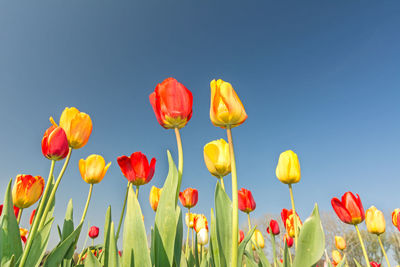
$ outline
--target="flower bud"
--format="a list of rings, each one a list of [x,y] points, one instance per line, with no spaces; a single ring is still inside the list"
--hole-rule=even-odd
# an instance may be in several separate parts
[[[152,186],[149,197],[149,201],[152,208],[156,213],[157,209],[161,194],[162,191],[163,190],[154,186]]]
[[[254,244],[256,244],[258,248],[259,248],[263,249],[265,245],[265,242],[262,234],[260,230],[256,229],[253,234],[251,239],[253,244],[252,245],[253,250],[255,250]]]
[[[335,236],[335,245],[338,250],[342,250],[346,249],[346,242],[344,238],[340,236]]]
[[[99,228],[95,226],[91,226],[89,230],[89,233],[88,234],[90,238],[94,239],[98,237],[99,233]]]
[[[28,208],[39,200],[42,194],[44,187],[44,179],[40,176],[36,176],[34,177],[30,175],[18,175],[14,184],[12,192],[13,204],[19,208]]]
[[[204,158],[205,163],[210,173],[218,178],[221,178],[227,175],[231,172],[231,167],[230,156],[229,145],[224,139],[221,139],[210,142],[205,145],[203,150]]]
[[[251,191],[243,188],[241,188],[238,192],[238,208],[242,211],[246,213],[250,213],[251,212],[256,208],[256,204],[252,195]]]
[[[188,188],[181,192],[179,194],[179,198],[182,205],[187,208],[191,208],[195,206],[197,204],[198,200],[198,189]]]
[[[200,245],[206,245],[208,242],[209,238],[209,234],[207,229],[205,228],[201,228],[197,234],[197,240]]]
[[[104,177],[107,171],[111,164],[111,162],[110,162],[106,165],[105,166],[105,161],[103,157],[99,155],[92,154],[85,159],[80,159],[79,164],[79,169],[82,177],[85,182],[89,184],[96,184],[100,182]]]
[[[280,231],[278,222],[275,220],[271,220],[269,226],[268,228],[267,226],[267,231],[269,234],[272,229],[272,234],[275,235],[279,235]]]
[[[62,113],[59,124],[64,130],[66,134],[68,140],[69,146],[73,148],[73,149],[77,149],[81,148],[86,145],[88,141],[92,131],[92,122],[90,116],[87,114],[79,111],[77,108],[73,107],[70,108],[66,107]],[[50,118],[50,119],[54,125],[55,123],[53,119],[54,118]]]
[[[335,266],[339,264],[342,260],[342,257],[339,251],[335,250],[333,250],[332,253],[332,262]]]
[[[379,235],[385,232],[386,225],[383,213],[374,206],[372,206],[366,211],[365,215],[365,219],[368,232]]]
[[[68,141],[65,132],[62,127],[58,127],[54,125],[46,130],[42,139],[41,148],[42,146],[42,152],[45,157],[51,160],[59,160],[63,159],[68,155],[69,149]]]
[[[290,150],[288,150],[282,153],[281,152],[276,170],[276,175],[277,177],[282,183],[287,184],[291,184],[299,182],[301,178],[300,164],[298,158],[297,154]]]

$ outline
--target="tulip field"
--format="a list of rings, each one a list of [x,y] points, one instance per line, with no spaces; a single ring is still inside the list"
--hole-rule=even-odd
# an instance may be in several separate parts
[[[83,228],[94,188],[105,177],[110,166],[101,155],[93,154],[79,161],[79,166],[68,165],[73,150],[83,149],[90,140],[93,126],[91,116],[73,107],[64,109],[58,121],[50,117],[49,128],[44,131],[41,143],[42,153],[49,161],[49,174],[47,178],[26,174],[18,175],[8,183],[1,208],[0,266],[7,267],[60,266],[64,267],[79,266],[144,267],[148,266],[215,267],[225,266],[302,267],[320,266],[322,260],[325,266],[396,266],[387,255],[381,236],[387,230],[383,212],[372,206],[365,211],[359,194],[347,192],[331,199],[332,210],[343,223],[353,226],[364,256],[361,262],[346,255],[346,238],[335,235],[335,250],[327,252],[325,235],[317,203],[311,214],[301,214],[308,219],[301,221],[294,196],[295,185],[301,181],[301,169],[298,155],[290,149],[277,155],[276,182],[288,188],[287,198],[291,200],[291,210],[282,209],[281,217],[269,220],[267,230],[251,223],[251,215],[257,205],[250,190],[238,187],[238,175],[236,169],[234,142],[234,128],[241,126],[247,119],[245,108],[232,85],[220,79],[211,81],[210,106],[209,114],[211,123],[226,133],[227,139],[210,140],[204,147],[204,165],[215,178],[214,205],[209,207],[210,217],[192,212],[198,201],[198,190],[193,188],[182,188],[181,184],[185,177],[183,162],[184,152],[179,129],[190,126],[189,122],[192,116],[193,97],[191,91],[174,78],[167,78],[156,86],[149,96],[149,103],[152,107],[157,121],[163,128],[172,130],[176,137],[178,158],[173,158],[170,152],[166,150],[164,160],[168,161],[169,170],[161,188],[152,186],[149,197],[150,204],[155,213],[154,225],[145,225],[141,207],[148,204],[137,201],[141,186],[150,186],[157,166],[156,159],[137,151],[128,156],[123,155],[115,159],[127,183],[125,196],[120,199],[123,207],[118,221],[112,221],[111,212],[118,212],[109,207],[105,212],[104,230],[92,225],[89,230]],[[85,207],[79,221],[73,221],[73,207],[71,201],[66,207],[64,224],[58,228],[59,236],[49,237],[54,224],[55,199],[64,174],[69,168],[77,168],[89,188]],[[369,234],[374,237],[384,256],[384,260],[381,264],[370,260],[359,227],[364,221]],[[392,214],[392,226],[400,230],[400,209],[395,209]],[[239,212],[244,212],[248,219],[248,226],[245,231],[239,229]],[[91,242],[78,251],[77,244],[80,239],[90,238]],[[29,221],[30,229],[25,229],[18,226],[22,220]],[[104,242],[100,244],[94,242],[100,233],[104,234]],[[50,238],[57,239],[58,244],[54,247],[47,246]],[[22,210],[34,206],[33,214],[25,214]],[[224,179],[230,179],[231,188],[225,186]],[[54,170],[57,164],[62,166],[59,173]],[[269,233],[267,240],[261,232],[265,230]],[[265,248],[271,249],[272,254],[266,253]],[[122,247],[118,246],[118,240],[122,240]],[[281,219],[284,227],[278,226]],[[282,246],[279,240],[284,240]]]

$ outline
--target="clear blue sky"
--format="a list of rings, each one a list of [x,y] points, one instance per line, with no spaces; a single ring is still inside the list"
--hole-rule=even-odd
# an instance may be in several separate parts
[[[49,125],[48,116],[59,117],[65,106],[74,106],[91,115],[94,127],[88,145],[73,152],[71,163],[57,193],[56,223],[62,224],[67,202],[72,197],[75,208],[75,221],[81,216],[89,187],[79,175],[78,160],[93,153],[100,154],[113,163],[103,181],[95,187],[87,220],[102,227],[107,206],[112,204],[113,220],[117,223],[122,205],[126,182],[116,162],[118,156],[138,151],[157,159],[155,176],[149,184],[141,188],[140,196],[147,229],[152,223],[154,214],[148,203],[148,194],[152,185],[161,187],[167,173],[166,149],[170,149],[176,160],[177,156],[174,132],[160,127],[147,100],[157,83],[170,76],[175,77],[192,91],[194,99],[193,118],[182,131],[185,164],[182,187],[196,187],[199,191],[199,203],[193,212],[203,212],[209,216],[216,179],[209,174],[203,161],[203,146],[209,141],[226,136],[224,130],[214,127],[209,120],[210,80],[220,78],[232,83],[243,102],[249,117],[245,123],[233,130],[237,156],[239,187],[245,187],[253,192],[257,205],[253,217],[260,217],[266,213],[279,213],[281,209],[290,207],[288,189],[275,178],[275,169],[280,151],[291,149],[298,153],[302,169],[302,181],[294,186],[295,200],[303,220],[311,212],[314,202],[318,202],[322,210],[332,211],[330,199],[349,190],[360,194],[366,208],[373,204],[387,212],[398,207],[400,131],[399,119],[400,115],[400,34],[400,1],[249,1],[109,1],[87,0],[83,1],[1,1],[0,6],[0,167],[1,197],[9,179],[20,173],[47,176],[50,162],[41,155],[40,145],[42,134]],[[51,245],[58,239],[54,231]],[[27,221],[30,208],[22,219]],[[246,221],[242,213],[239,220]]]

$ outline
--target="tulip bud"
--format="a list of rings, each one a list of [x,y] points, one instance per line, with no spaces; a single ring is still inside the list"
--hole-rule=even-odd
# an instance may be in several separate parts
[[[90,238],[94,239],[98,237],[99,233],[99,228],[95,226],[91,226],[89,230],[89,233],[88,234]]]
[[[181,202],[182,205],[187,208],[191,208],[195,206],[197,204],[198,200],[198,189],[188,188],[181,192],[179,194],[179,198]]]
[[[262,234],[260,230],[256,229],[253,234],[252,237],[252,247],[254,251],[255,249],[254,244],[256,244],[258,248],[259,248],[263,249],[265,245],[265,242]]]
[[[275,220],[271,220],[269,226],[268,228],[267,226],[267,231],[270,235],[270,231],[272,230],[272,234],[275,235],[279,235],[280,233],[279,225],[277,221]]]
[[[24,228],[20,228],[19,230],[20,230],[21,241],[22,240],[24,244],[26,243],[27,239],[28,230]]]
[[[332,253],[332,262],[334,265],[338,265],[342,260],[342,257],[339,251],[335,250],[333,250]]]
[[[197,215],[198,214],[192,213],[190,213],[190,217],[189,218],[189,213],[186,213],[185,218],[185,222],[187,227],[192,228],[193,228],[194,219]]]
[[[379,235],[385,232],[386,225],[383,213],[374,206],[372,206],[366,211],[365,215],[365,219],[368,232]]]
[[[208,242],[209,238],[209,234],[207,229],[206,228],[202,228],[202,230],[201,228],[197,234],[197,240],[200,245],[206,245]]]
[[[36,211],[36,209],[34,209],[31,214],[29,224],[32,225]]]
[[[283,209],[281,213],[282,220],[287,231],[290,237],[294,237],[295,235],[295,219],[297,220],[296,224],[299,232],[300,229],[302,225],[302,223],[297,213],[294,215],[292,210]]]
[[[256,208],[256,204],[252,195],[251,191],[243,188],[241,188],[238,192],[238,208],[242,211],[246,213],[250,213],[251,212]]]
[[[241,230],[239,230],[239,244],[243,241],[244,237],[244,232]]]
[[[162,191],[163,190],[154,186],[152,186],[149,197],[149,201],[152,208],[156,213],[160,197]]]
[[[123,174],[127,179],[131,183],[136,186],[144,185],[150,182],[154,175],[155,169],[156,159],[152,157],[150,165],[146,156],[140,152],[135,152],[129,157],[125,156],[118,157],[117,160],[119,166]]]
[[[231,167],[230,156],[229,145],[224,139],[220,139],[210,142],[205,145],[203,150],[204,154],[204,160],[207,167],[210,173],[218,178],[221,178],[227,175],[231,172]]]
[[[291,184],[299,182],[301,178],[300,164],[298,158],[297,154],[290,150],[288,150],[282,153],[281,152],[276,170],[276,175],[277,177],[282,183],[287,184]]]
[[[202,229],[204,228],[208,230],[208,224],[207,219],[204,214],[199,214],[195,216],[193,222],[193,227],[196,233],[197,233]]]
[[[292,247],[294,243],[294,239],[290,236],[287,234],[285,234],[284,237],[285,242],[286,242],[288,247],[290,248]]]
[[[51,160],[60,160],[64,158],[68,155],[69,149],[68,141],[65,132],[62,127],[58,127],[54,125],[47,129],[43,136],[41,146],[43,155],[47,158]]]
[[[344,238],[340,236],[335,236],[335,245],[338,250],[342,250],[346,249],[346,242]]]
[[[103,157],[99,155],[92,154],[85,159],[87,160],[81,159],[80,158],[79,165],[79,169],[82,177],[85,182],[89,184],[96,184],[100,182],[104,177],[108,169],[111,164],[111,162],[110,162],[106,165],[105,166],[105,161]]]
[[[395,209],[392,213],[392,222],[394,226],[398,228],[399,232],[400,230],[400,209],[399,208]]]
[[[381,264],[379,264],[373,261],[370,262],[371,267],[381,267]]]
[[[359,196],[357,193],[357,198],[352,192],[346,192],[342,197],[340,201],[338,198],[332,198],[331,203],[333,208],[340,220],[341,220],[345,223],[349,224],[356,225],[360,223],[365,220],[365,215],[364,210]]]
[[[30,175],[18,175],[14,184],[12,192],[13,204],[19,208],[27,208],[29,207],[39,200],[42,194],[44,187],[44,179],[40,176],[36,176],[34,177]]]

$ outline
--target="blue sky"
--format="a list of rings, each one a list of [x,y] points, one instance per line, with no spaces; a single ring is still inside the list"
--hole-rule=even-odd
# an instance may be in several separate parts
[[[302,219],[309,215],[316,201],[322,210],[332,211],[330,199],[349,190],[360,194],[366,209],[373,204],[387,213],[398,206],[400,130],[399,122],[400,78],[400,36],[398,32],[400,24],[400,1],[343,1],[210,1],[100,1],[1,1],[0,7],[0,144],[0,196],[4,194],[6,183],[20,173],[47,176],[50,162],[41,155],[40,144],[42,136],[49,123],[49,116],[59,117],[65,106],[75,106],[92,117],[94,130],[87,146],[74,152],[69,167],[56,196],[56,222],[61,225],[68,200],[73,199],[76,222],[80,219],[89,187],[79,175],[78,160],[94,153],[103,155],[112,164],[103,181],[95,186],[87,220],[102,227],[107,206],[112,204],[113,220],[117,223],[122,205],[126,182],[116,162],[117,157],[139,151],[157,159],[155,176],[149,184],[141,188],[140,199],[148,229],[155,216],[148,203],[148,194],[152,185],[161,187],[167,173],[166,149],[178,160],[174,133],[159,126],[147,98],[159,82],[168,77],[175,77],[193,92],[193,118],[181,132],[184,146],[184,167],[183,188],[194,187],[199,190],[199,202],[194,211],[209,215],[216,179],[209,174],[204,164],[202,148],[209,141],[227,136],[223,129],[214,127],[209,120],[210,80],[220,78],[232,83],[243,103],[249,116],[247,122],[233,130],[237,161],[239,185],[252,191],[257,204],[253,217],[261,217],[266,213],[279,213],[281,209],[290,207],[288,188],[277,180],[274,173],[279,153],[290,148],[299,155],[302,171],[302,181],[294,186],[295,200]],[[28,218],[29,208],[23,218],[25,225]],[[51,243],[55,244],[57,239],[55,231]],[[245,223],[245,216],[241,213],[240,220]],[[230,188],[228,177],[225,185]]]

